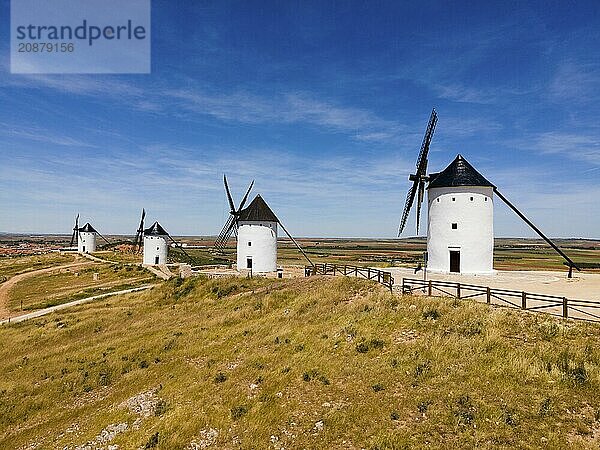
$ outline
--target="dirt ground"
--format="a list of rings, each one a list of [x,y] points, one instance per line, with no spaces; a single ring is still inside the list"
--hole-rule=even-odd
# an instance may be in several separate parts
[[[565,297],[570,300],[591,301],[600,301],[600,274],[594,273],[574,273],[573,278],[569,279],[566,272],[536,271],[498,271],[493,275],[475,275],[428,273],[427,279],[453,282],[536,294],[541,294]],[[600,307],[596,305],[588,305],[582,302],[568,302],[568,317],[600,322]],[[562,301],[541,301],[530,299],[527,303],[527,309],[534,309],[557,316],[563,316],[563,308]],[[413,270],[401,268],[384,269],[390,271],[397,286],[402,285],[402,278],[423,279],[423,271],[415,274]],[[509,306],[506,300],[511,301],[513,307],[520,307],[522,298],[503,296],[491,299],[491,303],[496,305]],[[484,295],[477,295],[476,291],[472,291],[462,288],[462,297],[472,296],[475,300],[486,301]],[[453,293],[453,288],[444,288],[448,292]],[[441,294],[435,290],[434,293]]]
[[[533,271],[498,271],[493,275],[476,275],[427,273],[427,279],[449,281],[496,288],[559,296],[571,299],[591,300],[600,301],[600,274],[592,273],[574,273],[571,279],[567,278],[567,272]],[[423,278],[423,272],[414,273],[413,269],[397,268],[383,269],[391,272],[396,284],[402,284],[402,278]]]
[[[8,307],[9,296],[9,292],[12,287],[22,280],[42,274],[55,271],[62,269],[84,266],[94,264],[91,262],[87,261],[85,262],[81,262],[58,266],[51,267],[28,272],[16,275],[11,278],[4,283],[0,285],[0,319],[16,316],[20,313],[16,311],[11,312]]]

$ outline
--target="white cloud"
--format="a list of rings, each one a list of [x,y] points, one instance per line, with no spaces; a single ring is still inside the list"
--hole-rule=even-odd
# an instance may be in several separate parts
[[[549,85],[549,95],[550,99],[558,102],[570,101],[568,102],[583,103],[592,102],[598,100],[598,92],[600,88],[600,67],[597,65],[576,63],[571,61],[560,65]]]
[[[596,166],[600,166],[600,138],[587,134],[581,134],[558,132],[548,132],[537,135],[533,140],[533,147],[543,154],[556,154],[565,156],[571,159],[587,162]]]

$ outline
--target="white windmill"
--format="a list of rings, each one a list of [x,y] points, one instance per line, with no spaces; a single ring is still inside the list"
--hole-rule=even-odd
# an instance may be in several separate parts
[[[493,222],[493,204],[494,194],[504,202],[541,237],[566,260],[571,278],[573,268],[580,270],[572,260],[566,255],[509,201],[499,192],[498,188],[481,175],[466,159],[459,154],[450,165],[440,172],[427,174],[428,152],[437,121],[437,114],[434,108],[431,114],[417,161],[415,174],[410,175],[409,179],[413,182],[407,196],[398,235],[402,233],[416,196],[417,196],[416,227],[418,236],[421,207],[427,182],[428,200],[427,259],[426,264],[427,270],[441,272],[450,272],[474,274],[493,274],[493,251],[494,245]]]
[[[97,245],[97,236],[100,236],[108,245],[110,242],[96,230],[92,226],[88,221],[83,227],[79,227],[79,213],[76,217],[70,244],[71,248],[76,241],[77,247],[77,251],[80,253],[92,253],[96,251]]]
[[[255,181],[251,182],[238,208],[235,207],[226,178],[224,175],[224,184],[230,208],[230,215],[215,243],[214,249],[218,252],[222,252],[232,234],[236,232],[237,240],[237,267],[239,271],[246,270],[252,273],[262,273],[275,272],[277,268],[277,242],[278,226],[283,230],[312,266],[313,263],[277,217],[261,196],[257,195],[245,209],[244,206]]]
[[[163,265],[167,263],[169,240],[185,254],[191,262],[195,262],[191,256],[185,252],[179,243],[173,239],[171,235],[162,227],[158,221],[155,221],[152,226],[148,228],[144,228],[145,214],[145,209],[143,209],[134,244],[139,252],[141,246],[143,246],[143,265]]]

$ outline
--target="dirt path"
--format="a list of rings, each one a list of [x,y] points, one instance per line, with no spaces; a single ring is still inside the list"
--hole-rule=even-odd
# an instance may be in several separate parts
[[[9,295],[10,289],[19,282],[25,279],[38,275],[50,272],[57,270],[76,267],[95,264],[93,262],[87,261],[85,262],[81,262],[35,270],[16,275],[12,277],[2,284],[0,286],[0,318],[7,318],[16,315],[17,312],[11,312],[8,307]]]
[[[2,319],[0,321],[0,325],[21,322],[30,319],[39,317],[56,311],[75,306],[103,298],[140,291],[153,288],[156,285],[145,285],[120,291],[102,294],[82,299],[76,300],[75,301],[39,310],[26,314],[12,318]]]

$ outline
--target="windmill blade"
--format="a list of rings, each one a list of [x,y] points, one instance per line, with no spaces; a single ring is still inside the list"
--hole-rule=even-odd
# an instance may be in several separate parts
[[[225,246],[226,246],[229,239],[230,239],[231,235],[235,233],[237,239],[237,223],[235,220],[223,236],[221,243],[221,247],[220,245],[219,250],[220,251],[224,250]]]
[[[437,122],[437,113],[434,108],[431,113],[426,132],[424,136],[419,154],[417,161],[417,176],[425,176],[428,162],[428,154],[430,145],[435,129]]]
[[[230,212],[233,213],[235,212],[235,207],[230,191],[227,180],[226,176],[224,173],[223,179],[226,192],[228,201],[230,206]]]
[[[224,237],[231,227],[232,225],[233,219],[234,221],[233,215],[230,215],[228,219],[221,230],[219,234],[215,240],[213,247],[213,251],[219,252],[224,246]]]
[[[407,194],[405,205],[400,225],[399,227],[398,236],[402,233],[405,227],[415,196],[417,192],[419,181],[417,178],[413,183]]]
[[[409,190],[407,195],[398,233],[399,237],[404,229],[413,204],[415,196],[418,194],[417,216],[416,218],[417,236],[419,231],[421,205],[423,200],[427,168],[428,164],[428,154],[430,145],[437,122],[437,112],[433,107],[417,160],[416,165],[416,173],[408,178],[414,183]]]
[[[418,236],[419,232],[420,216],[422,204],[424,196],[425,183],[422,179],[419,183],[418,188],[417,201],[416,222],[416,233]]]
[[[235,216],[231,215],[228,219],[215,242],[214,247],[214,251],[222,251],[231,235],[233,230],[235,229],[236,223]]]
[[[254,183],[254,179],[249,186],[240,204],[237,212],[241,211],[245,203],[252,188]]]
[[[215,241],[215,243],[222,240],[225,235],[229,230],[230,226],[231,228],[232,223],[235,219],[235,217],[231,214],[228,218],[217,238]]]
[[[74,226],[72,235],[70,243],[70,247],[72,247],[75,240],[76,234],[77,232],[78,234],[78,224],[79,214],[77,214],[75,222],[75,226]]]
[[[144,222],[146,213],[144,208],[142,211],[140,223],[138,227],[135,239],[134,246],[135,247],[139,250],[141,247],[143,239],[144,226]]]

